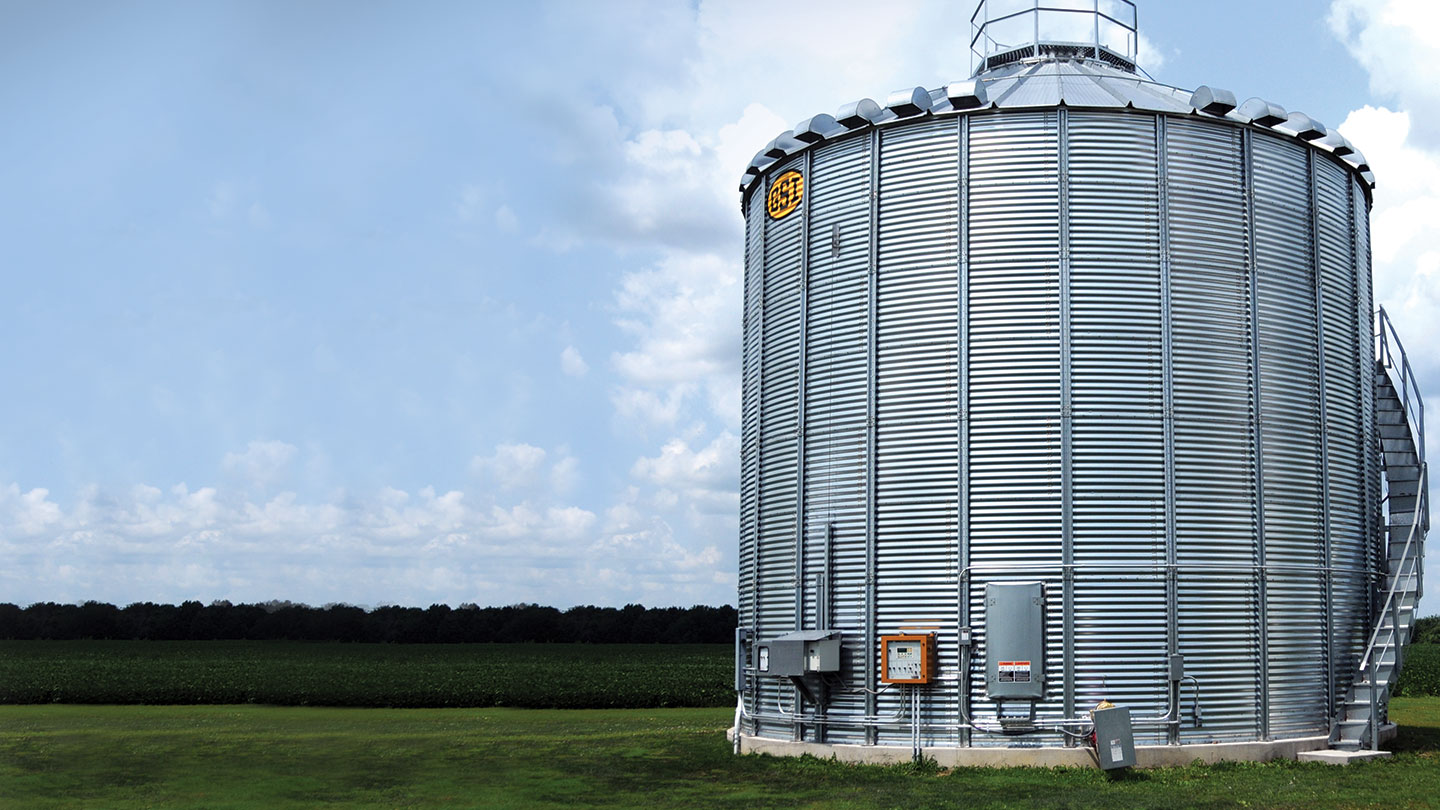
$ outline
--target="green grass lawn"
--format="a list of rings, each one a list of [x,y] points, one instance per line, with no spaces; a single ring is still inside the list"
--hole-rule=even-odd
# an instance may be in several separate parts
[[[855,766],[820,760],[731,755],[723,734],[731,713],[718,709],[591,710],[282,708],[255,706],[0,706],[0,808],[288,808],[297,807],[654,808],[921,808],[944,807],[1067,808],[1095,807],[1198,808],[1247,806],[1268,808],[1433,807],[1440,803],[1440,698],[1395,699],[1392,714],[1402,727],[1392,759],[1345,768],[1289,762],[1192,767],[1132,772],[1115,778],[1091,769],[936,770],[932,768]]]

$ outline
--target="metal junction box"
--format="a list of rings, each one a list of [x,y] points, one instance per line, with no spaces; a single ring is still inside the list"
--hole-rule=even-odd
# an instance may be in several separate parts
[[[881,637],[882,668],[880,680],[884,683],[928,684],[938,673],[935,637],[934,633],[916,634],[885,635]]]
[[[775,677],[800,677],[810,674],[837,672],[840,667],[840,633],[836,631],[817,630],[813,631],[798,631],[755,643],[755,668],[760,675]]]
[[[1109,770],[1135,766],[1134,739],[1129,709],[1122,707],[1110,707],[1092,712],[1095,730],[1096,748],[1100,766],[1103,770]]]
[[[1041,700],[1045,694],[1044,599],[1043,584],[1038,582],[992,583],[985,585],[985,629],[986,689],[987,697],[993,700]]]

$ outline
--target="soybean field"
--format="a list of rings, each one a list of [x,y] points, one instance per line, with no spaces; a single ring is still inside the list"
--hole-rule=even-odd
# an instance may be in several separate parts
[[[707,707],[733,705],[732,649],[729,645],[439,644],[363,644],[256,641],[0,641],[0,704],[254,704],[353,707],[438,707],[610,708]]]

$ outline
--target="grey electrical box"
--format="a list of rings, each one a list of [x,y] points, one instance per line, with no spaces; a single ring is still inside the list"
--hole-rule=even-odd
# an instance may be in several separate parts
[[[1045,665],[1044,634],[1045,610],[1043,584],[1038,582],[992,583],[985,585],[985,627],[984,654],[986,661],[986,683],[987,697],[993,700],[1039,700],[1045,696]]]
[[[1121,706],[1092,711],[1095,730],[1096,746],[1100,767],[1106,770],[1135,766],[1135,753],[1133,733],[1129,709]]]
[[[750,648],[751,633],[749,629],[737,627],[735,632],[734,663],[735,692],[746,692],[746,671],[750,663],[748,659]]]
[[[760,675],[776,677],[800,677],[808,674],[837,672],[840,667],[840,632],[818,630],[814,631],[798,631],[756,643],[754,661],[756,670]]]

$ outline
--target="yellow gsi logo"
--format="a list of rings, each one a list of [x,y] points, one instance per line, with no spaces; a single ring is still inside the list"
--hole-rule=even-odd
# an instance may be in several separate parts
[[[794,211],[799,205],[802,199],[804,190],[804,177],[797,171],[791,170],[783,173],[770,185],[766,200],[766,207],[769,217],[774,220],[782,219]]]

